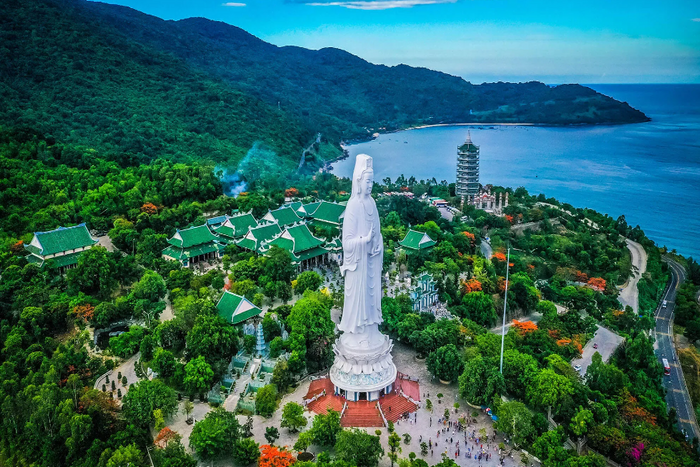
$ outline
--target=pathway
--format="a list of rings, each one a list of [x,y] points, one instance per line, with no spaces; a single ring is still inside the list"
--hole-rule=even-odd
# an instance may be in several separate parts
[[[94,384],[94,388],[101,390],[104,383],[109,391],[111,387],[111,381],[114,380],[116,385],[114,396],[116,399],[117,395],[116,389],[121,389],[122,397],[128,392],[128,386],[140,380],[136,375],[135,368],[135,364],[140,358],[140,352],[137,353],[116,367],[110,372],[105,373],[98,378]],[[120,373],[127,378],[127,384],[125,385],[116,379],[119,373]],[[106,378],[109,374],[110,383],[106,383]]]
[[[488,242],[488,237],[484,238],[483,238],[480,244],[480,249],[482,254],[485,258],[490,259],[493,253],[493,251],[489,241]]]
[[[635,313],[638,314],[638,290],[637,285],[639,280],[646,270],[647,260],[647,255],[644,249],[639,243],[626,239],[627,246],[631,254],[631,260],[633,268],[633,275],[621,289],[618,299],[623,307],[631,306]]]

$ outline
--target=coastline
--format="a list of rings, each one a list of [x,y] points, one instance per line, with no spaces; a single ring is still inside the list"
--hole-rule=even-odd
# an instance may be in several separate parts
[[[561,123],[563,124],[547,123],[517,122],[513,123],[509,122],[503,122],[499,123],[493,122],[487,122],[483,123],[477,122],[473,122],[425,124],[390,130],[377,131],[363,138],[356,138],[340,142],[340,147],[345,151],[348,146],[371,141],[384,134],[389,134],[412,130],[440,127],[449,127],[453,126],[466,127],[478,127],[497,126],[514,127],[518,126],[529,127],[550,127],[555,128],[570,127],[575,128],[601,126],[614,126],[644,124],[653,121],[652,117],[645,121],[635,122],[621,122],[613,123],[609,122],[593,123]],[[344,156],[333,161],[327,161],[329,163],[344,159]]]

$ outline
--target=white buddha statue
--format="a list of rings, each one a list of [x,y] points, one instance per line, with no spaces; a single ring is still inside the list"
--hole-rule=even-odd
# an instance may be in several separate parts
[[[371,195],[373,180],[372,157],[362,154],[357,156],[352,181],[352,193],[344,213],[342,241],[344,258],[340,270],[345,279],[345,297],[342,317],[338,328],[343,333],[333,347],[336,357],[330,375],[338,392],[347,391],[353,401],[361,394],[367,394],[368,400],[375,400],[383,390],[390,390],[398,372],[391,358],[392,341],[380,332],[378,326],[383,322],[381,308],[382,288],[383,240],[380,229],[380,221],[376,205]]]
[[[340,270],[345,278],[345,296],[343,313],[339,328],[343,332],[356,335],[357,339],[368,339],[376,330],[378,334],[378,325],[382,322],[381,307],[381,278],[383,258],[383,240],[380,229],[379,216],[375,202],[371,195],[373,180],[372,157],[358,154],[353,175],[351,197],[347,205],[344,216],[342,241],[344,256],[344,260]]]

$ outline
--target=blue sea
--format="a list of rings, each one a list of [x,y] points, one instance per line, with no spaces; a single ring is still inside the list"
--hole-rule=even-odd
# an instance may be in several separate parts
[[[700,259],[700,85],[590,85],[593,89],[638,108],[653,120],[647,123],[623,125],[574,127],[494,126],[475,125],[424,128],[382,135],[371,141],[349,146],[350,158],[334,164],[334,174],[347,177],[351,175],[355,154],[366,153],[374,157],[375,180],[402,175],[454,183],[457,148],[465,139],[469,129],[473,142],[480,147],[480,183],[514,187],[524,186],[532,195],[542,193],[578,207],[588,207],[615,217],[624,214],[629,225],[640,225],[651,239],[684,255]]]

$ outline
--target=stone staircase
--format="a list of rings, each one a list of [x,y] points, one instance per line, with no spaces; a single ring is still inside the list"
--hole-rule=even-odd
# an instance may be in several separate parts
[[[412,413],[417,410],[417,405],[401,395],[392,393],[383,397],[380,401],[383,413],[388,421],[396,422],[404,412]]]
[[[359,401],[357,402],[348,403],[348,406],[341,420],[341,425],[344,427],[380,427],[384,426],[382,418],[376,405],[377,401]]]

